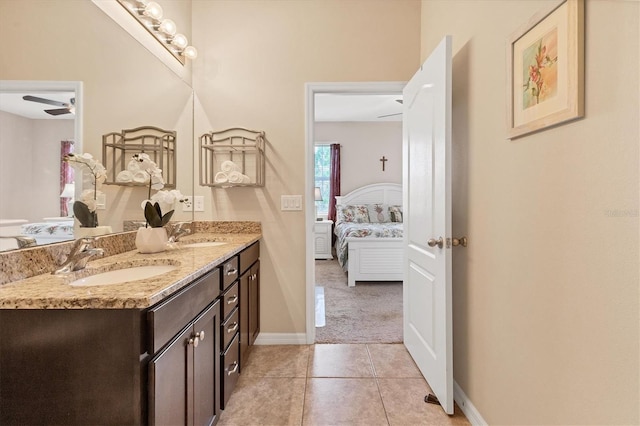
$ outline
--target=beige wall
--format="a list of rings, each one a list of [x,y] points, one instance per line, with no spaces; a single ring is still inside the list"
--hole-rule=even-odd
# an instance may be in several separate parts
[[[264,188],[199,189],[206,198],[207,212],[194,216],[208,219],[261,220],[263,228],[262,260],[261,333],[305,333],[305,234],[304,212],[280,212],[280,195],[305,193],[305,83],[325,81],[396,81],[409,79],[419,64],[419,35],[420,3],[413,1],[394,2],[373,0],[336,1],[194,1],[192,5],[194,44],[199,48],[199,58],[194,64],[194,88],[198,95],[195,136],[210,130],[238,126],[265,131],[268,140],[266,154],[266,184]]]
[[[447,33],[453,35],[453,68],[454,234],[469,236],[469,248],[454,252],[454,377],[489,424],[639,424],[639,350],[638,197],[639,85],[639,3],[634,1],[586,1],[586,119],[511,141],[506,139],[505,124],[506,74],[505,53],[506,39],[534,14],[554,3],[546,1],[422,1],[422,60]]]
[[[402,122],[394,122],[318,122],[314,123],[315,139],[316,143],[329,142],[339,143],[341,147],[341,194],[345,194],[364,185],[376,183],[402,183]],[[385,164],[385,171],[382,171],[382,164],[379,159],[383,156],[388,159]]]
[[[44,217],[60,217],[60,186],[59,182],[60,164],[60,141],[74,139],[74,120],[36,120],[0,111],[0,195],[0,219],[26,219],[32,222],[42,221]],[[26,197],[23,184],[32,189]]]
[[[192,183],[193,142],[192,131],[192,88],[175,74],[90,1],[46,0],[0,0],[0,39],[4,40],[3,52],[0,56],[0,80],[78,80],[83,82],[83,152],[89,152],[97,158],[102,158],[102,135],[110,132],[150,125],[168,129],[175,129],[178,133],[178,160],[183,166],[178,168],[178,185],[185,195],[191,193]],[[106,186],[102,188],[107,194],[107,211],[99,211],[100,225],[111,225],[115,232],[122,230],[122,219],[145,220],[140,204],[147,196],[147,189],[116,186]],[[188,19],[190,8],[178,14],[180,2],[173,2],[167,7],[181,23]],[[175,219],[189,220],[193,215],[177,212]],[[32,187],[24,187],[23,191],[29,191]]]

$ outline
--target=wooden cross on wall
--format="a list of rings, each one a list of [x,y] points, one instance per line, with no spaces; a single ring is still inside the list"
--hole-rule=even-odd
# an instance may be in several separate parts
[[[383,162],[382,163],[382,171],[385,171],[385,165],[386,161],[388,161],[384,155],[379,161]]]

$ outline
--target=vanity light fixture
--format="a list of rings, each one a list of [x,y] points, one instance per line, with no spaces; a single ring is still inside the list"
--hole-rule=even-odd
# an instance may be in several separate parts
[[[188,46],[188,40],[185,35],[178,33],[180,34],[177,34],[169,40],[169,43],[174,46],[178,49],[183,50]]]
[[[174,21],[167,18],[163,19],[163,9],[157,2],[146,0],[116,0],[142,25],[177,59],[184,65],[186,59],[194,60],[197,56],[197,51],[195,47],[189,45],[187,37],[177,32],[177,27]]]
[[[173,36],[176,34],[177,30],[176,24],[170,19],[164,19],[160,24],[158,27],[158,31],[169,36]]]
[[[142,14],[154,20],[158,21],[162,18],[163,14],[163,10],[161,6],[157,3],[152,1],[147,3],[142,10]]]

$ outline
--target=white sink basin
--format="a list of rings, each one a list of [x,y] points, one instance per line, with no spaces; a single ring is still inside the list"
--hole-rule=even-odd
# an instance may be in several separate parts
[[[202,247],[214,247],[224,245],[228,243],[226,242],[200,242],[196,243],[192,243],[183,245],[183,247],[193,248]]]
[[[159,275],[175,270],[178,267],[174,265],[149,265],[145,266],[139,266],[126,268],[100,273],[76,280],[70,283],[70,285],[79,287],[105,285],[116,284],[132,281],[150,278]]]

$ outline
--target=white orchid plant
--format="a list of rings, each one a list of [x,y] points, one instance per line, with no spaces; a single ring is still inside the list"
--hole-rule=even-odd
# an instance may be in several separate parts
[[[156,227],[163,227],[169,222],[174,212],[174,207],[176,202],[184,202],[187,198],[178,190],[163,190],[165,182],[162,175],[162,171],[155,162],[151,160],[148,154],[142,153],[133,155],[132,162],[136,163],[131,167],[144,171],[149,174],[148,199],[142,202],[141,207],[143,208],[147,226]],[[151,195],[152,188],[158,191],[155,194]],[[167,212],[163,215],[163,210]]]
[[[78,219],[82,227],[98,227],[97,204],[97,199],[98,195],[103,193],[99,189],[105,181],[107,177],[107,173],[105,167],[90,154],[86,153],[78,154],[70,153],[63,157],[64,161],[69,163],[73,168],[83,176],[83,184],[92,186],[92,189],[85,189],[82,193],[79,200],[74,202],[73,207],[74,216]]]

